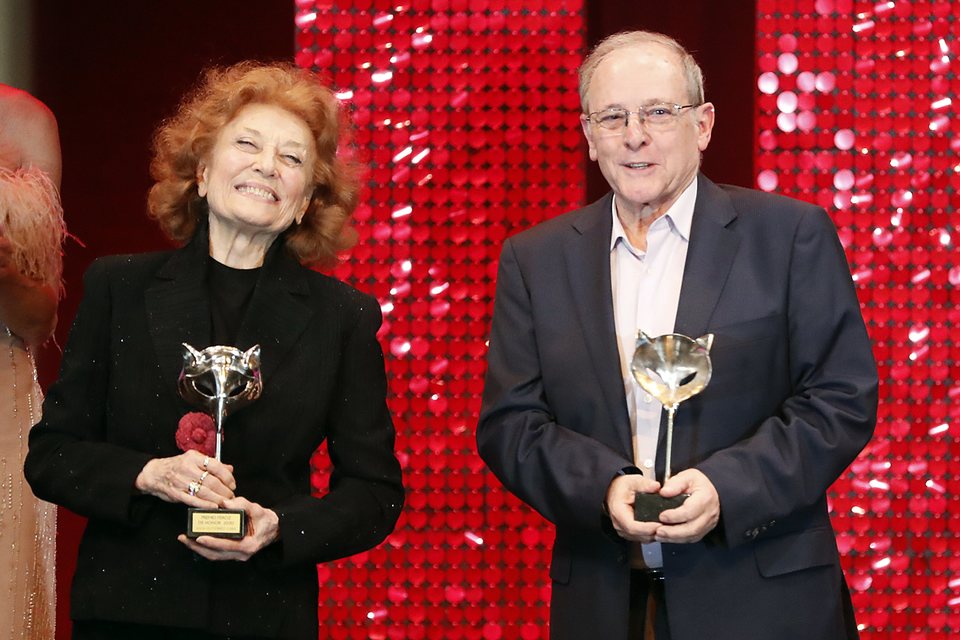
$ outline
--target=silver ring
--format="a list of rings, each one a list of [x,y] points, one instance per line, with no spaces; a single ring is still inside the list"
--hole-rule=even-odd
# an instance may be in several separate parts
[[[188,486],[187,493],[191,496],[195,496],[201,488],[201,484],[197,482],[191,482]]]
[[[205,457],[202,463],[202,466],[205,472],[206,472],[210,459],[209,457]]]
[[[201,475],[197,483],[198,487],[198,491],[200,486],[202,486],[203,483],[206,478],[209,474],[209,472],[205,470]]]

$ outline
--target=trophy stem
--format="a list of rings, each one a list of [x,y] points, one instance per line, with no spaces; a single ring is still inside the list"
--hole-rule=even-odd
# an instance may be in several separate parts
[[[216,432],[215,459],[219,462],[221,459],[222,435],[222,430],[225,411],[225,394],[219,394],[217,398]]]
[[[667,408],[668,414],[666,441],[665,470],[664,481],[665,484],[671,477],[672,444],[674,420],[677,404],[673,404]]]

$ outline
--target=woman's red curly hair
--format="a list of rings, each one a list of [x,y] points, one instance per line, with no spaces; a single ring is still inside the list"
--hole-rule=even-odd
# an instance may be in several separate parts
[[[336,154],[348,125],[342,120],[336,96],[314,74],[287,63],[263,63],[248,61],[224,68],[212,68],[206,71],[198,87],[185,96],[174,116],[160,125],[154,137],[154,155],[150,168],[155,183],[148,193],[148,212],[173,241],[183,245],[192,237],[200,220],[207,215],[206,201],[197,194],[197,170],[200,162],[207,159],[221,130],[248,104],[264,104],[279,107],[302,119],[314,136],[317,155],[313,169],[314,189],[306,212],[300,224],[291,226],[283,233],[285,243],[303,264],[329,266],[336,262],[338,252],[349,248],[356,243],[356,234],[349,224],[359,193],[359,171],[355,164]]]

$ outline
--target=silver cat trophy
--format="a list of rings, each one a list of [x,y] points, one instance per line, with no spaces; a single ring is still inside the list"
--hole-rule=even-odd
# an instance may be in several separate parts
[[[181,396],[188,402],[199,407],[215,418],[216,432],[215,459],[220,461],[223,437],[223,422],[227,416],[259,398],[262,392],[262,383],[260,373],[260,346],[256,345],[244,352],[232,346],[210,346],[200,352],[184,342],[183,367],[178,380],[178,388]],[[238,539],[243,538],[246,532],[246,513],[239,509],[204,509],[190,508],[188,512],[187,537],[195,538],[202,535]]]
[[[712,373],[712,366],[709,352],[715,335],[708,334],[696,339],[679,334],[667,334],[651,339],[640,330],[637,338],[635,350],[630,367],[633,377],[644,390],[659,401],[668,412],[664,484],[671,476],[671,465],[674,416],[680,403],[700,393],[709,383]],[[638,493],[634,502],[635,519],[641,521],[659,521],[659,515],[662,511],[680,506],[688,495],[681,495],[671,498],[665,498],[657,494]]]

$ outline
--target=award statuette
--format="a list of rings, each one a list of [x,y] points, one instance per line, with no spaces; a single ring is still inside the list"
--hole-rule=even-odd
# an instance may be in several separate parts
[[[245,352],[230,346],[211,346],[200,352],[184,342],[183,366],[178,382],[179,394],[189,403],[196,405],[214,417],[216,429],[215,459],[220,462],[223,437],[223,422],[227,415],[247,405],[260,397],[262,390],[260,371],[260,348],[257,344]],[[236,539],[243,538],[246,532],[246,513],[239,509],[209,509],[189,508],[188,513],[187,537],[194,538],[203,535]]]
[[[651,339],[640,330],[637,338],[635,351],[630,367],[634,378],[644,390],[659,401],[668,412],[664,484],[671,476],[672,437],[675,413],[680,403],[700,393],[709,383],[712,373],[711,361],[709,352],[714,338],[713,334],[707,334],[695,340],[681,334],[667,334]],[[679,507],[688,496],[683,494],[668,499],[657,494],[638,493],[635,498],[634,507],[635,519],[639,521],[658,521],[661,511]]]

